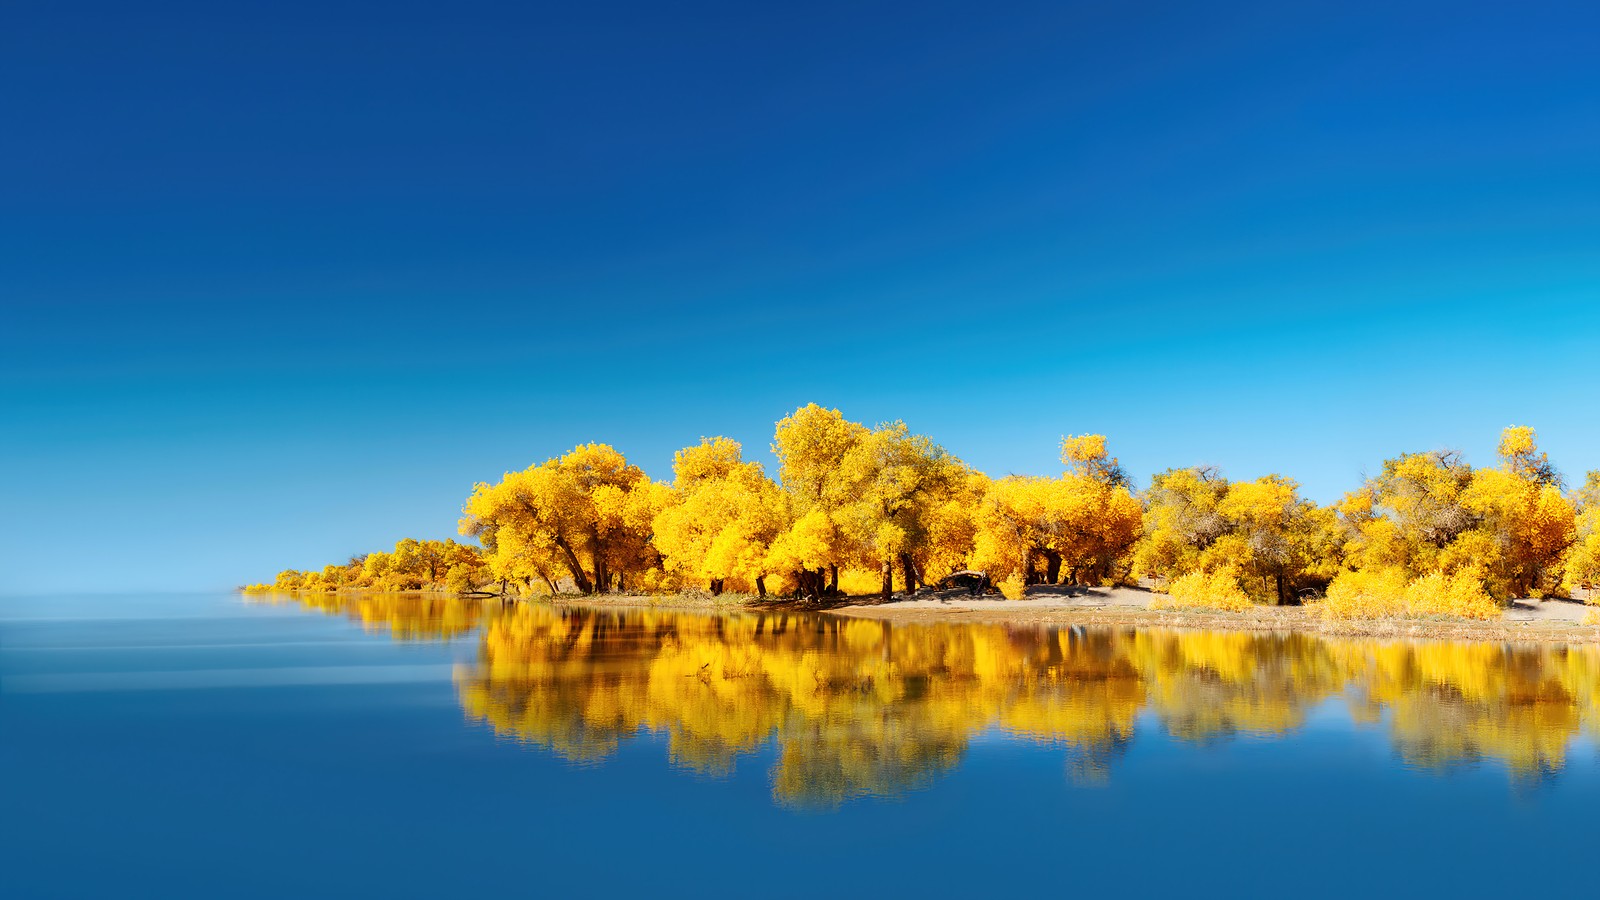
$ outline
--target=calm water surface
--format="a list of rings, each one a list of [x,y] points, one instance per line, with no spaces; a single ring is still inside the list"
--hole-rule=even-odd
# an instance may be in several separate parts
[[[490,891],[535,896],[614,894],[690,896],[987,896],[1022,890],[1223,896],[1390,894],[1482,896],[1595,888],[1594,831],[1600,820],[1600,648],[1334,640],[1300,635],[883,623],[811,615],[600,610],[395,596],[308,599],[148,596],[0,600],[0,843],[7,896],[453,896]]]

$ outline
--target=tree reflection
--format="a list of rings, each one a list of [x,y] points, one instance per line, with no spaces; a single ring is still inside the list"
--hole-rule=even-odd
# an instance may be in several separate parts
[[[410,593],[285,593],[246,594],[250,602],[272,605],[294,604],[335,616],[344,616],[358,623],[369,633],[385,633],[399,641],[425,641],[444,640],[469,634],[478,627],[484,617],[485,603],[448,594]]]
[[[303,595],[296,601],[405,640],[446,638],[483,628],[477,658],[454,673],[459,698],[468,719],[485,723],[504,738],[539,746],[581,764],[603,760],[641,731],[663,735],[672,765],[714,777],[731,773],[742,757],[772,747],[771,785],[776,800],[788,806],[829,806],[858,797],[890,797],[930,784],[961,763],[969,742],[990,732],[1059,749],[1074,784],[1106,782],[1144,722],[1183,742],[1216,743],[1242,735],[1275,738],[1294,733],[1318,705],[1346,702],[1357,720],[1384,728],[1405,764],[1439,772],[1493,760],[1522,782],[1537,781],[1563,769],[1571,743],[1585,729],[1600,740],[1600,648],[1334,639],[1305,634],[1035,627],[953,623],[903,625],[814,614],[740,612],[716,614],[480,602],[439,597]]]

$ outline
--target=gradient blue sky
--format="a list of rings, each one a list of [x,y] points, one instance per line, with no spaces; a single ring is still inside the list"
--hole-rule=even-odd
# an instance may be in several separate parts
[[[0,403],[4,403],[2,592],[222,587],[335,560],[409,536],[449,536],[469,487],[591,439],[612,442],[657,478],[669,475],[671,452],[708,434],[730,434],[765,461],[774,420],[812,400],[865,422],[902,418],[988,473],[1054,472],[1061,434],[1101,431],[1141,482],[1163,468],[1212,462],[1239,479],[1280,471],[1329,502],[1394,453],[1450,445],[1487,464],[1500,428],[1526,422],[1569,476],[1600,465],[1600,15],[1595,3],[870,4],[85,3],[19,1],[0,19]]]

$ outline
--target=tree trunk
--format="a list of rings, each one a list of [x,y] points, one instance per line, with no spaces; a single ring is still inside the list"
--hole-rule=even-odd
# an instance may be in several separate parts
[[[764,575],[760,575],[755,578],[755,585],[758,591],[758,597],[762,599],[766,599],[766,587],[764,583]]]
[[[723,591],[724,579],[718,578],[710,579],[710,591],[713,596],[719,596]]]
[[[1053,550],[1045,550],[1044,554],[1046,558],[1046,572],[1045,579],[1048,584],[1055,584],[1059,583],[1062,560],[1061,554]]]
[[[556,545],[562,552],[575,586],[580,593],[587,595],[594,592],[592,584],[578,559],[567,541],[561,537],[557,537],[555,541]]]
[[[899,557],[901,562],[904,585],[904,589],[908,595],[917,589],[919,581],[914,563],[909,553],[901,553]]]
[[[1285,579],[1283,571],[1276,572],[1277,605],[1282,606],[1289,605],[1289,601],[1287,596]]]
[[[829,565],[830,577],[829,575],[828,591],[832,594],[837,594],[839,590],[838,585],[838,565]]]
[[[886,602],[891,598],[892,593],[893,563],[892,559],[886,559],[883,564],[882,569],[883,580],[882,581],[882,600]]]

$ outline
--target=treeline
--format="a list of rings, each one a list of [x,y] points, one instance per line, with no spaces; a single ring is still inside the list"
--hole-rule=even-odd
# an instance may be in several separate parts
[[[449,540],[419,540],[407,538],[396,543],[393,552],[380,551],[351,557],[345,564],[328,564],[320,570],[303,571],[290,569],[280,572],[272,584],[251,584],[244,589],[250,592],[279,591],[334,592],[343,590],[412,591],[435,589],[464,593],[489,580],[490,575],[479,548]]]
[[[481,557],[454,576],[456,586],[494,581],[548,593],[657,592],[691,587],[810,598],[915,589],[961,569],[982,570],[1010,598],[1037,584],[1107,585],[1151,580],[1169,591],[1175,604],[1231,608],[1325,597],[1324,613],[1342,616],[1445,613],[1489,618],[1506,598],[1590,589],[1600,582],[1600,471],[1570,492],[1526,426],[1504,431],[1497,466],[1475,469],[1451,451],[1411,453],[1386,461],[1380,473],[1330,507],[1302,498],[1295,481],[1278,475],[1232,483],[1213,468],[1168,469],[1138,493],[1100,434],[1064,438],[1061,473],[1052,477],[983,475],[898,421],[870,428],[812,403],[777,423],[772,448],[780,463],[776,481],[728,438],[710,438],[675,454],[672,482],[655,482],[608,445],[591,443],[472,491],[459,530],[481,542]]]

